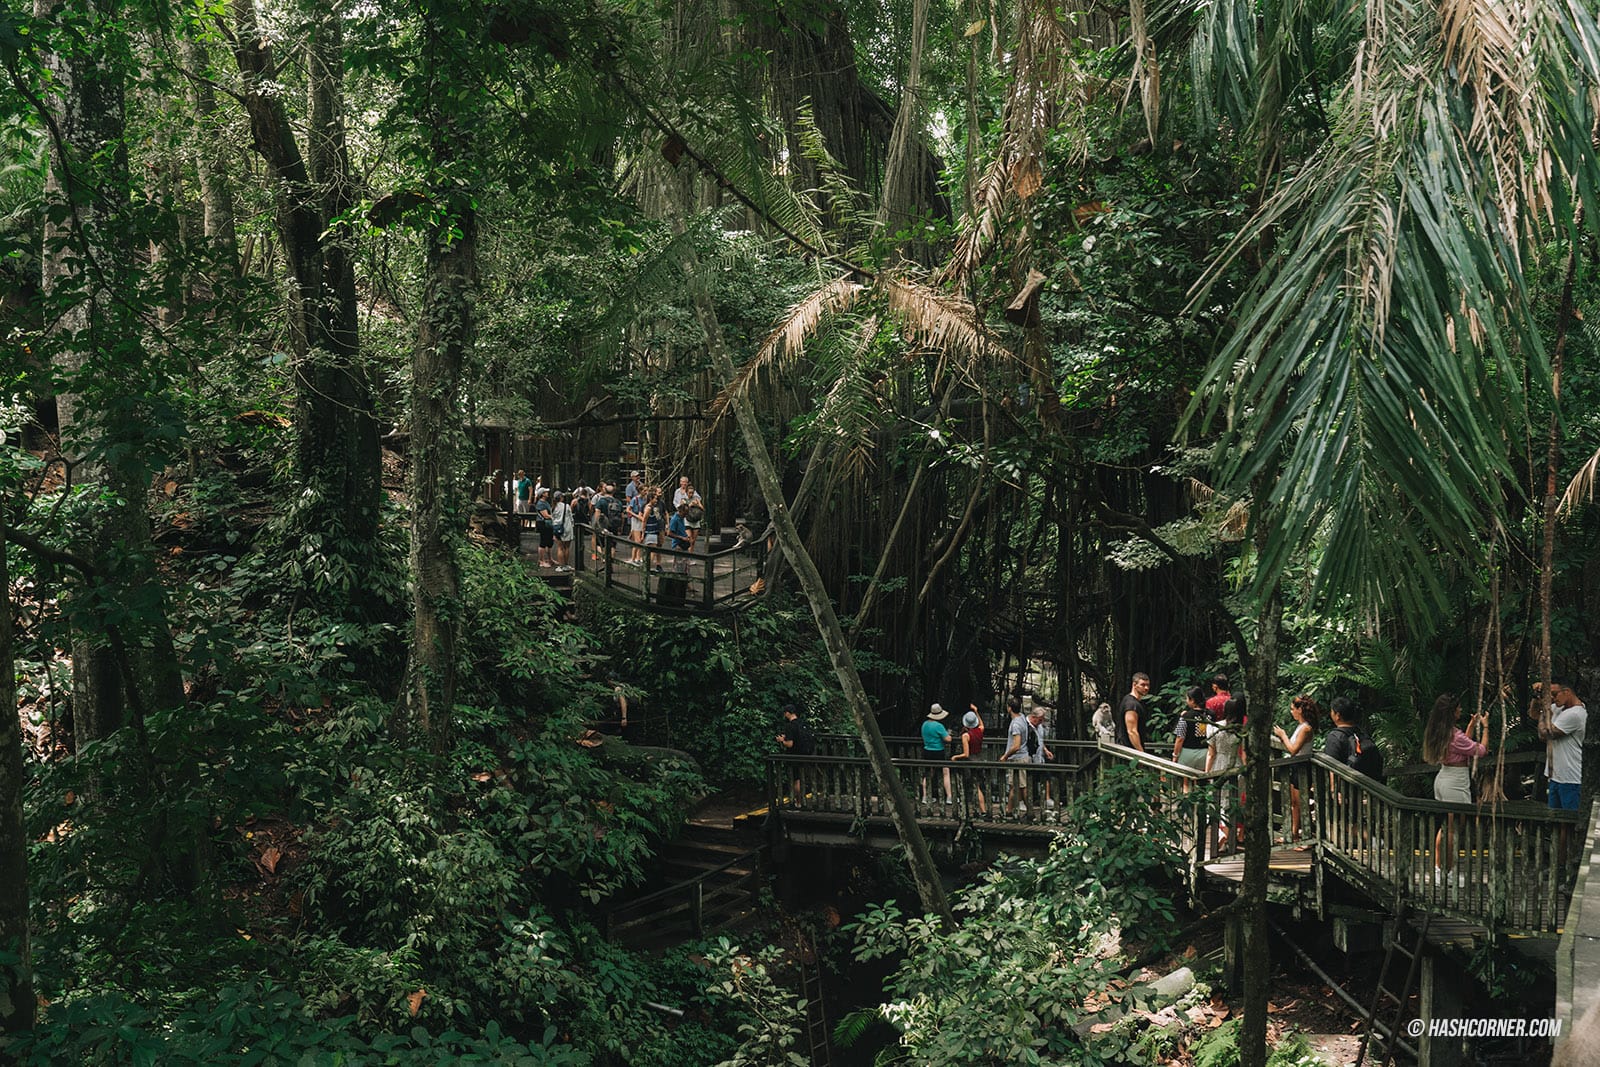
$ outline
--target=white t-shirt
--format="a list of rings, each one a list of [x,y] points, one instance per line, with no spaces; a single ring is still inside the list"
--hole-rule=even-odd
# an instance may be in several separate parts
[[[1217,772],[1232,770],[1242,764],[1239,756],[1241,739],[1233,723],[1213,725],[1210,730],[1207,743],[1213,754],[1210,771]]]
[[[1586,731],[1587,717],[1586,707],[1580,703],[1568,708],[1560,708],[1552,705],[1552,725],[1564,735],[1553,739],[1547,761],[1546,774],[1551,781],[1564,784],[1582,784],[1582,746]]]

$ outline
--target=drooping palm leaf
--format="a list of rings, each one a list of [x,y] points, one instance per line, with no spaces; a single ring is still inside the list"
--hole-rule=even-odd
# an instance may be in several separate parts
[[[1270,477],[1271,535],[1256,574],[1263,587],[1277,580],[1292,555],[1326,533],[1318,592],[1353,591],[1371,603],[1394,602],[1415,613],[1444,601],[1440,556],[1471,560],[1482,550],[1476,533],[1501,507],[1497,478],[1508,471],[1504,445],[1527,415],[1521,370],[1538,389],[1548,378],[1522,266],[1569,184],[1584,194],[1597,183],[1591,126],[1594,17],[1565,4],[1535,4],[1517,47],[1534,50],[1530,59],[1506,59],[1496,26],[1478,26],[1475,46],[1458,13],[1448,22],[1433,4],[1388,0],[1366,6],[1366,35],[1335,111],[1335,130],[1328,143],[1266,202],[1198,292],[1202,300],[1231,258],[1268,253],[1239,307],[1234,332],[1208,370],[1194,414],[1226,424],[1223,484],[1235,490]],[[1563,146],[1530,161],[1535,171],[1547,160],[1553,174],[1528,176],[1509,169],[1507,142],[1528,146],[1533,140]],[[1544,106],[1496,99],[1525,91],[1543,94]]]

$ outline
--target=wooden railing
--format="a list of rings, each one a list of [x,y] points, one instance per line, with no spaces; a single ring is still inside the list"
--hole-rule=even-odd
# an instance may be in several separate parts
[[[629,538],[576,523],[573,556],[574,570],[601,575],[607,589],[617,589],[664,608],[712,610],[749,597],[756,580],[762,576],[765,563],[765,543],[742,542],[712,553],[635,545]],[[642,560],[638,565],[630,563],[636,548]]]
[[[1054,764],[1084,765],[1098,758],[1099,748],[1095,742],[1067,740],[1047,737],[1043,739],[1046,747],[1056,754]],[[817,756],[855,757],[864,755],[862,743],[857,734],[828,733],[817,735]],[[892,759],[928,759],[920,736],[886,735],[884,741]],[[1000,761],[1007,743],[1006,736],[985,736],[979,760]],[[951,740],[956,747],[951,751],[959,751],[959,735],[953,728]]]
[[[705,916],[708,909],[742,895],[750,898],[761,883],[761,850],[752,850],[729,859],[724,863],[698,875],[643,896],[632,899],[603,914],[603,935],[609,940],[621,940],[631,929],[642,926],[654,927],[679,915],[684,916],[693,934],[699,936],[706,932]],[[732,881],[708,887],[707,883],[733,869],[748,864],[749,872]]]
[[[1321,753],[1274,759],[1268,817],[1274,844],[1302,846],[1387,906],[1406,898],[1418,906],[1507,932],[1548,933],[1558,930],[1568,912],[1579,863],[1587,858],[1586,817],[1524,801],[1482,807],[1405,796]],[[1239,770],[1205,774],[1164,758],[1114,744],[1049,741],[1062,763],[1037,765],[996,762],[987,742],[983,761],[922,759],[920,738],[886,738],[895,769],[920,819],[983,827],[1054,830],[1062,804],[1096,784],[1105,767],[1120,761],[1147,768],[1152,774],[1151,803],[1171,804],[1183,814],[1191,890],[1204,867],[1238,848],[1245,783]],[[823,734],[815,757],[776,756],[769,759],[768,788],[780,811],[849,815],[858,821],[889,816],[888,804],[854,736]]]
[[[1450,803],[1404,796],[1320,753],[1275,763],[1275,778],[1284,765],[1310,768],[1298,772],[1300,780],[1315,795],[1317,804],[1317,843],[1322,856],[1381,898],[1408,898],[1428,910],[1448,912],[1504,931],[1556,932],[1567,914],[1584,839],[1587,813],[1553,810],[1528,801],[1507,802],[1497,806]],[[1439,838],[1436,852],[1436,833],[1445,827],[1450,844]]]
[[[919,820],[946,820],[981,827],[1055,827],[1060,809],[1087,785],[1092,787],[1094,775],[1082,766],[910,759],[893,759],[893,766]],[[768,793],[780,811],[847,816],[864,825],[865,820],[890,817],[890,799],[880,791],[870,762],[864,757],[774,755],[768,761]]]

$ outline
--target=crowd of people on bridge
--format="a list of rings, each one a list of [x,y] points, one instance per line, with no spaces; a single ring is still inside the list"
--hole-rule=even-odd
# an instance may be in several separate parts
[[[662,569],[662,554],[649,550],[662,547],[688,552],[695,551],[706,516],[706,504],[687,476],[681,477],[669,500],[663,488],[646,483],[642,471],[634,470],[621,493],[613,483],[602,481],[598,487],[581,486],[566,492],[543,485],[542,476],[529,477],[525,470],[518,469],[511,484],[512,510],[533,523],[539,538],[538,565],[560,571],[573,570],[572,552],[578,526],[588,525],[599,535],[608,535],[631,543],[624,564]],[[601,559],[601,541],[598,535],[593,543],[593,559]]]
[[[1188,688],[1169,732],[1158,729],[1150,698],[1151,678],[1139,671],[1114,712],[1110,703],[1101,703],[1089,719],[1096,739],[1146,753],[1196,772],[1223,773],[1245,766],[1249,704],[1244,694],[1231,692],[1228,676],[1219,672],[1205,685]],[[1360,709],[1349,696],[1333,698],[1326,709],[1311,694],[1298,694],[1290,702],[1288,722],[1271,727],[1278,747],[1290,757],[1317,750],[1356,774],[1383,783],[1386,759],[1379,743],[1361,723]],[[1575,810],[1579,807],[1587,711],[1577,691],[1565,679],[1552,684],[1547,698],[1537,686],[1527,714],[1547,744],[1546,799],[1551,809]],[[1487,755],[1488,717],[1483,711],[1465,718],[1460,699],[1452,692],[1437,697],[1422,730],[1422,760],[1438,768],[1433,783],[1434,800],[1469,804],[1472,800],[1471,763]],[[977,704],[970,704],[955,729],[941,703],[933,703],[919,727],[924,761],[975,761],[985,758],[985,722]],[[1043,764],[1055,759],[1046,736],[1046,704],[1011,695],[1005,703],[1009,719],[1002,746],[991,744],[989,756],[1009,765]],[[921,802],[951,805],[955,794],[949,767],[922,775]],[[1239,789],[1223,788],[1220,846],[1225,850],[1238,844]],[[782,741],[787,750],[811,751],[812,736],[794,708],[786,708]],[[1438,830],[1434,853],[1443,859],[1436,878],[1451,878],[1453,819],[1445,819]],[[1026,774],[1019,770],[1010,775],[1005,815],[1027,813]],[[1302,799],[1298,787],[1290,787],[1290,837],[1299,841],[1302,831]],[[990,799],[979,789],[975,795],[979,812],[988,815]],[[1046,784],[1043,805],[1053,807]],[[1331,722],[1318,740],[1324,716]]]

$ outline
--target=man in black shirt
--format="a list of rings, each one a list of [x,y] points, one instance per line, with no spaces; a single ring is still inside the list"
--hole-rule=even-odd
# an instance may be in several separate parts
[[[776,736],[788,754],[803,756],[815,755],[816,747],[815,736],[807,724],[803,721],[793,704],[783,706],[781,713],[784,720],[783,731]],[[801,795],[801,782],[798,774],[793,783],[793,794],[797,802]]]
[[[1148,675],[1139,671],[1133,675],[1130,694],[1122,698],[1115,726],[1117,744],[1145,751],[1146,725],[1148,713],[1145,700],[1150,690],[1151,683]]]

